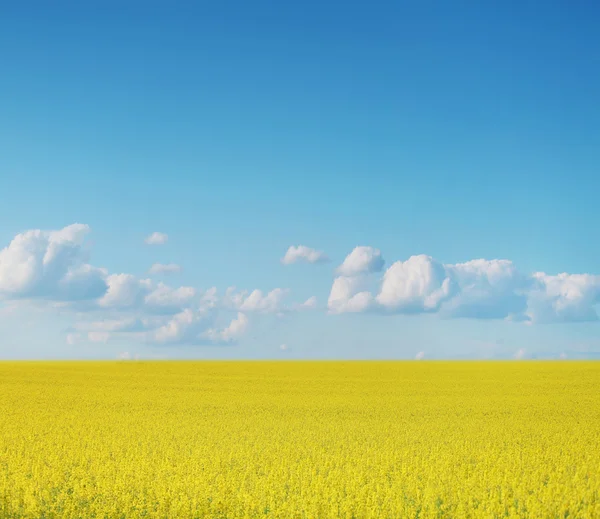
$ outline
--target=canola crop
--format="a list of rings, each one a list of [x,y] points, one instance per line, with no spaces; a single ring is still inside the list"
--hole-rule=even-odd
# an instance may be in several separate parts
[[[0,362],[0,518],[277,518],[285,519],[350,518],[600,518],[600,363],[588,362],[128,362]]]

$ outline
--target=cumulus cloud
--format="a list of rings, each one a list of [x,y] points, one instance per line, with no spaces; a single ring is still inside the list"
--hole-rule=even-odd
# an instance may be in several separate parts
[[[527,313],[533,322],[574,322],[597,321],[598,315],[596,306],[600,303],[600,276],[587,274],[571,274],[563,273],[556,275],[550,275],[539,272],[532,275],[533,287],[528,296],[528,306]]]
[[[144,298],[144,305],[150,311],[162,313],[172,313],[177,311],[189,304],[196,297],[196,291],[193,287],[183,286],[176,288],[172,288],[162,283],[158,283]]]
[[[355,276],[368,273],[380,272],[383,268],[385,262],[379,250],[369,246],[356,246],[344,260],[342,264],[337,269],[337,273],[343,276]]]
[[[556,319],[562,314],[567,320],[588,320],[596,317],[593,305],[598,303],[598,285],[595,277],[586,277],[555,280],[544,275],[527,276],[520,273],[511,261],[500,259],[489,260],[478,259],[456,264],[442,264],[428,255],[415,255],[404,261],[396,261],[385,271],[377,290],[369,290],[369,269],[347,269],[353,276],[339,276],[334,279],[328,302],[329,313],[374,311],[388,313],[414,314],[419,313],[438,313],[444,317],[457,318],[499,319],[529,322],[533,319]]]
[[[527,276],[520,274],[512,262],[508,260],[493,260],[478,259],[467,262],[451,265],[445,267],[457,287],[457,291],[454,298],[443,308],[447,314],[453,317],[484,318],[509,318],[516,321],[525,319],[524,313],[527,306],[527,291],[530,287],[531,283]]]
[[[202,328],[202,322],[206,317],[205,313],[195,311],[190,308],[187,308],[175,315],[165,324],[154,330],[146,335],[148,342],[165,343],[170,343],[195,342],[199,333]]]
[[[224,344],[236,342],[245,332],[249,323],[248,317],[240,311],[227,326],[221,329],[213,326],[214,322],[213,316],[202,311],[195,311],[188,308],[172,317],[167,323],[146,335],[146,341],[163,344],[185,343],[190,344]]]
[[[415,360],[422,360],[425,356],[425,352],[423,351],[419,351],[415,356]]]
[[[278,288],[265,292],[259,289],[238,291],[232,287],[221,295],[214,286],[202,292],[190,286],[171,286],[153,279],[143,279],[127,273],[112,273],[90,264],[86,240],[90,230],[87,225],[76,223],[58,230],[29,230],[16,235],[0,253],[0,299],[8,303],[72,313],[77,322],[66,337],[67,343],[73,345],[83,341],[102,343],[118,339],[164,344],[228,344],[236,342],[249,326],[249,315],[268,314],[280,317],[295,311],[317,309],[317,299],[314,295],[302,303],[286,303],[289,290]],[[383,273],[384,261],[381,252],[373,247],[360,246],[353,249],[336,270],[327,302],[327,308],[330,314],[372,312],[384,314],[436,313],[445,318],[505,319],[517,322],[536,323],[597,321],[600,302],[600,276],[589,274],[522,274],[511,261],[504,259],[475,259],[461,263],[445,264],[423,254],[392,263]],[[328,260],[323,252],[300,245],[290,247],[281,261],[285,264],[300,262],[319,263]],[[148,272],[153,275],[180,271],[179,265],[155,263]],[[167,235],[154,232],[145,242],[152,244],[166,243]]]
[[[244,312],[278,313],[285,309],[283,303],[284,299],[289,292],[281,288],[276,288],[265,294],[261,290],[256,289],[249,293],[245,290],[238,292],[235,291],[235,287],[231,287],[227,289],[224,299],[225,306]]]
[[[288,345],[284,343],[285,344],[281,344],[279,348],[282,351],[287,351],[289,349]]]
[[[522,359],[525,357],[526,353],[525,349],[521,348],[514,354],[514,358],[518,360]]]
[[[153,233],[146,237],[145,239],[145,243],[149,245],[161,245],[165,244],[168,240],[168,235],[164,233],[158,232],[153,232]]]
[[[207,338],[215,343],[231,343],[239,339],[244,334],[248,327],[249,321],[248,317],[244,314],[238,311],[237,317],[232,320],[228,326],[221,330],[213,328],[206,331],[202,336]]]
[[[334,280],[328,300],[328,308],[330,313],[362,312],[372,307],[374,300],[373,296],[368,290],[364,290],[365,282],[361,277],[338,276]]]
[[[302,310],[312,309],[316,308],[317,304],[317,300],[316,296],[311,296],[305,301],[299,305],[299,309]]]
[[[148,272],[149,274],[154,275],[164,274],[175,273],[181,272],[182,268],[178,265],[173,263],[165,264],[158,263],[154,263],[150,268]]]
[[[299,262],[304,262],[313,264],[320,263],[324,263],[329,261],[329,259],[325,254],[325,253],[303,245],[297,246],[290,246],[281,261],[284,265],[288,265]]]
[[[83,247],[85,238],[91,229],[85,224],[74,224],[57,231],[30,230],[15,236],[8,246],[0,251],[0,295],[6,299],[27,298],[36,298],[61,301],[91,300],[101,296],[107,291],[106,271],[86,264],[87,254]]]
[[[74,325],[77,331],[96,334],[98,341],[102,334],[121,334],[132,340],[158,344],[234,344],[243,334],[249,322],[246,312],[267,313],[278,313],[282,307],[281,301],[287,290],[275,289],[265,294],[260,290],[236,292],[233,288],[229,289],[224,297],[220,297],[215,287],[200,293],[191,287],[172,288],[162,283],[155,283],[123,275],[111,279],[113,290],[109,291],[108,297],[102,300],[102,310],[113,313],[117,317],[98,320],[84,320]],[[222,328],[216,325],[222,316],[234,310],[237,314],[226,327]]]
[[[385,272],[379,293],[376,299],[378,304],[385,309],[409,313],[437,311],[442,302],[450,298],[455,290],[453,281],[449,276],[444,266],[426,255],[413,256],[404,262],[398,261],[391,265]]]
[[[160,313],[176,313],[192,301],[196,295],[196,290],[192,287],[185,286],[173,288],[161,282],[156,284],[148,279],[139,279],[130,274],[115,274],[107,277],[108,290],[104,296],[98,300],[98,307],[112,309],[144,309],[149,312]]]
[[[71,314],[75,321],[65,339],[71,346],[83,341],[103,343],[116,339],[165,344],[230,344],[236,342],[243,334],[250,323],[246,313],[270,313],[281,315],[289,310],[283,300],[289,291],[277,288],[265,293],[260,290],[235,292],[232,288],[221,298],[215,287],[201,292],[190,286],[173,287],[150,279],[141,279],[129,273],[109,273],[106,269],[96,268],[88,263],[88,253],[85,247],[85,239],[90,230],[86,224],[74,224],[55,231],[31,230],[17,235],[0,253],[0,298],[11,304],[25,304],[31,307],[34,299],[41,299],[43,308]],[[154,264],[151,273],[174,272],[180,268],[173,264]],[[160,233],[155,233],[146,239],[149,244],[165,243],[167,236]],[[312,307],[317,299],[311,298],[300,307]],[[229,319],[228,324],[222,326],[223,319]]]
[[[151,285],[151,280],[140,280],[133,275],[123,273],[121,274],[112,274],[108,276],[106,280],[108,288],[104,296],[99,299],[98,304],[100,307],[111,308],[125,308],[139,306],[143,300],[145,294],[149,289]]]

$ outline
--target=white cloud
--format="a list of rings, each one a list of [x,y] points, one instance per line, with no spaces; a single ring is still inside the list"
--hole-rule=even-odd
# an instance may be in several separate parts
[[[539,272],[532,275],[534,285],[529,295],[527,312],[533,322],[574,322],[597,321],[598,315],[596,307],[600,302],[600,276],[587,274],[571,274],[563,273],[556,275],[549,275]]]
[[[314,295],[302,303],[286,303],[288,290],[279,287],[267,292],[258,289],[237,291],[230,287],[222,296],[214,286],[202,292],[190,286],[170,286],[152,279],[142,279],[127,273],[112,273],[90,264],[86,239],[90,230],[87,225],[77,223],[58,230],[30,230],[16,235],[0,253],[0,298],[6,303],[51,310],[72,316],[76,322],[66,336],[67,344],[74,345],[83,341],[102,343],[116,339],[157,343],[222,344],[235,342],[249,326],[249,314],[270,314],[278,317],[288,316],[290,312],[317,309],[317,299]],[[363,312],[394,313],[433,313],[452,318],[505,319],[517,322],[536,323],[597,321],[600,304],[600,275],[563,273],[555,275],[539,272],[529,275],[521,273],[511,261],[503,259],[479,259],[453,264],[444,264],[426,255],[417,255],[394,263],[381,275],[384,263],[380,250],[360,245],[351,251],[338,268],[327,301],[328,313]],[[317,263],[328,260],[323,252],[304,246],[291,246],[281,261],[285,264],[300,262]],[[179,265],[155,263],[150,269],[151,275],[180,271]],[[153,233],[146,242],[157,244],[166,242],[167,235]]]
[[[168,313],[173,313],[178,311],[188,305],[196,295],[196,291],[193,287],[183,286],[174,289],[162,283],[158,283],[158,285],[149,293],[144,297],[144,305],[150,310]]]
[[[533,284],[530,278],[519,273],[513,263],[507,260],[491,260],[479,259],[457,264],[443,264],[426,255],[415,255],[404,261],[396,261],[385,272],[376,296],[365,288],[368,279],[366,274],[336,278],[331,289],[329,308],[333,313],[374,310],[390,313],[439,313],[443,316],[457,318],[506,319],[514,321],[529,321],[530,317],[526,314],[528,294]]]
[[[415,356],[415,360],[422,360],[425,356],[425,352],[423,351],[419,351]]]
[[[341,265],[337,268],[337,273],[343,276],[353,276],[368,273],[380,272],[383,268],[385,262],[379,250],[369,246],[356,246],[353,250],[345,259]]]
[[[16,235],[8,246],[0,251],[0,295],[7,299],[24,298],[37,298],[58,301],[73,301],[94,299],[104,294],[107,290],[105,270],[96,268],[86,263],[87,254],[83,247],[85,238],[89,231],[89,226],[81,224],[74,224],[57,231],[32,230]]]
[[[287,351],[289,349],[287,345],[288,344],[281,344],[279,348],[282,351]]]
[[[148,272],[149,274],[154,275],[164,274],[175,273],[181,272],[182,269],[179,265],[171,263],[167,264],[155,263],[150,268]]]
[[[521,359],[522,359],[525,357],[526,353],[525,349],[521,348],[514,354],[514,358],[518,360]]]
[[[220,301],[218,296],[217,287],[212,287],[205,291],[201,298],[201,307],[207,309],[214,308],[218,305]]]
[[[130,274],[121,273],[109,275],[106,280],[108,287],[105,295],[99,299],[98,304],[100,307],[113,308],[125,308],[138,306],[142,303],[145,293],[147,293],[151,285],[151,280],[141,280]]]
[[[363,289],[365,286],[365,280],[359,277],[338,276],[333,283],[328,300],[328,308],[330,313],[362,312],[373,306],[373,295],[368,291]]]
[[[118,360],[130,360],[131,358],[131,356],[129,352],[125,351],[118,354],[117,357]]]
[[[454,288],[451,278],[447,274],[445,267],[426,255],[413,256],[403,262],[398,260],[386,270],[376,302],[385,309],[410,313],[437,311],[441,303],[452,296]]]
[[[305,301],[299,305],[299,309],[303,310],[316,308],[317,304],[317,300],[316,296],[311,296]]]
[[[563,360],[568,358],[568,355],[564,352],[559,355],[559,358]]]
[[[249,326],[249,320],[245,312],[283,314],[288,311],[283,302],[288,291],[278,287],[265,294],[260,290],[237,292],[229,290],[224,297],[220,297],[215,286],[201,293],[189,286],[171,287],[163,283],[125,273],[110,274],[87,263],[88,253],[85,247],[85,238],[89,231],[88,225],[74,224],[57,231],[32,230],[19,234],[0,253],[0,298],[11,305],[22,304],[30,308],[40,304],[42,309],[58,311],[65,315],[70,312],[75,322],[65,339],[68,344],[74,345],[82,341],[104,343],[115,338],[156,343],[222,344],[235,342]],[[180,268],[173,264],[154,264],[152,272],[174,272]],[[155,232],[146,242],[155,244],[164,243],[167,237]],[[232,309],[237,313],[224,328],[217,325]],[[309,309],[317,300],[310,297],[302,306]]]
[[[281,261],[284,265],[288,265],[299,262],[305,262],[313,264],[320,263],[324,263],[329,261],[329,258],[323,252],[303,245],[297,246],[290,246]]]
[[[158,232],[154,232],[145,238],[145,243],[149,245],[161,245],[165,244],[168,240],[168,235],[164,233]]]
[[[143,309],[148,312],[173,314],[178,312],[192,301],[196,295],[196,290],[192,287],[183,286],[176,288],[172,288],[161,282],[156,284],[148,279],[139,279],[130,274],[114,274],[107,277],[108,289],[106,294],[97,301],[100,308],[128,310]]]
[[[206,317],[203,313],[197,312],[187,307],[186,309],[175,315],[164,325],[149,333],[147,337],[150,342],[167,343],[193,342],[197,336],[199,327],[202,321]]]
[[[168,344],[229,344],[234,343],[243,336],[249,325],[249,318],[240,311],[225,328],[220,329],[214,325],[215,319],[214,315],[205,311],[188,308],[170,318],[165,324],[145,334],[145,339],[149,342]]]
[[[224,301],[225,305],[231,308],[246,312],[275,313],[281,312],[284,308],[283,301],[288,293],[288,289],[276,288],[265,294],[260,290],[256,289],[251,292],[243,291],[236,293],[234,286],[227,289]]]
[[[468,262],[451,265],[446,265],[446,269],[458,288],[456,295],[443,309],[447,315],[454,317],[485,318],[509,318],[515,321],[523,320],[527,304],[526,292],[531,284],[527,277],[520,274],[512,262],[508,260],[493,260],[477,259]]]
[[[222,330],[212,328],[206,331],[202,336],[205,337],[216,343],[230,343],[235,341],[241,337],[244,334],[248,327],[249,322],[248,318],[245,314],[238,312],[237,317],[233,319],[227,327]]]

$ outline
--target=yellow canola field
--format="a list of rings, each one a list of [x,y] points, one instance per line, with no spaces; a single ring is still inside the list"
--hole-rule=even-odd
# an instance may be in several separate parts
[[[0,517],[21,518],[316,518],[600,518],[600,362],[162,362],[129,361],[125,362],[0,362]]]

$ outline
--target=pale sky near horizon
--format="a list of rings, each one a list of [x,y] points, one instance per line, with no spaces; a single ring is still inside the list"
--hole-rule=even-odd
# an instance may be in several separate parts
[[[600,7],[591,2],[381,2],[205,2],[111,1],[100,2],[17,2],[0,9],[0,358],[503,358],[600,358],[600,268],[597,237],[600,149]]]

